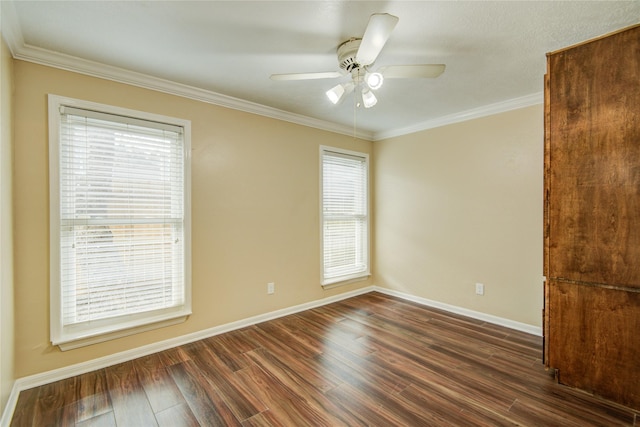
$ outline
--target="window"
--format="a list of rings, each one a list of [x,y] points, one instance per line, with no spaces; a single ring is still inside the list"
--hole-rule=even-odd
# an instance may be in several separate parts
[[[51,342],[64,350],[182,321],[190,314],[190,222],[189,183],[190,121],[176,119],[49,95],[50,146]]]
[[[322,286],[363,277],[369,275],[369,236],[368,195],[368,155],[327,147],[321,147],[321,203],[322,239]]]

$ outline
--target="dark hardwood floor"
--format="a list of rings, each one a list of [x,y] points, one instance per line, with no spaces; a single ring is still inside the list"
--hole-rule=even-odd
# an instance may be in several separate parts
[[[640,425],[640,415],[629,409],[557,384],[551,374],[545,371],[541,361],[541,338],[476,320],[454,315],[377,293],[371,293],[238,330],[51,384],[24,391],[20,394],[11,426],[222,426],[476,426],[589,426]]]

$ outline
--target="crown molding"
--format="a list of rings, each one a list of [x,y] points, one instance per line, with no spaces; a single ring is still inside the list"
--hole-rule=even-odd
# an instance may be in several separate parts
[[[36,47],[24,43],[13,3],[12,1],[2,1],[2,33],[14,59],[21,60],[99,78],[161,92],[262,116],[344,135],[354,136],[354,131],[351,126],[341,125],[274,108],[207,90],[104,64]],[[372,141],[374,136],[373,132],[357,129],[355,137]]]
[[[353,136],[353,131],[352,127],[333,123],[270,107],[203,89],[112,66],[34,47],[26,44],[11,50],[14,58],[99,78],[161,92],[245,112],[344,135]],[[368,140],[373,140],[373,133],[361,130],[356,132],[356,137]]]
[[[378,132],[374,134],[373,140],[376,141],[406,135],[434,128],[457,123],[501,113],[530,106],[542,104],[544,101],[544,96],[543,92],[538,92],[532,94],[471,109],[429,120],[411,126],[388,131]]]

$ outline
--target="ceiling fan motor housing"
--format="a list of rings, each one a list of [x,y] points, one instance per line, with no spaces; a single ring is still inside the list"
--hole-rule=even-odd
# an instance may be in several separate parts
[[[356,61],[356,57],[362,38],[351,38],[338,46],[337,53],[339,65],[340,68],[350,73],[355,70],[362,67]]]

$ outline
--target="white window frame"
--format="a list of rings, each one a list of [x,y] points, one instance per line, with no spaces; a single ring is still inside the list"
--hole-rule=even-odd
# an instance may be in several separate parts
[[[320,237],[321,248],[320,252],[321,270],[321,285],[325,288],[367,279],[370,275],[370,244],[371,240],[370,221],[370,178],[369,155],[365,153],[327,146],[321,145],[320,150]],[[325,154],[336,154],[341,156],[358,158],[364,162],[366,178],[365,201],[365,211],[363,215],[358,216],[366,221],[364,228],[366,233],[364,246],[358,249],[365,252],[363,259],[365,264],[364,268],[358,271],[336,276],[327,276],[325,265],[325,222],[331,219],[325,214],[324,199],[324,158]]]
[[[60,347],[63,351],[166,326],[184,322],[191,313],[191,202],[190,198],[191,122],[186,120],[49,94],[48,99],[50,203],[50,326],[51,342]],[[61,199],[60,184],[61,112],[64,107],[71,107],[147,121],[161,123],[182,128],[183,134],[183,156],[184,176],[183,181],[184,213],[182,225],[183,231],[184,276],[183,303],[175,307],[122,316],[109,319],[96,320],[74,325],[63,326],[62,309],[61,240]]]

